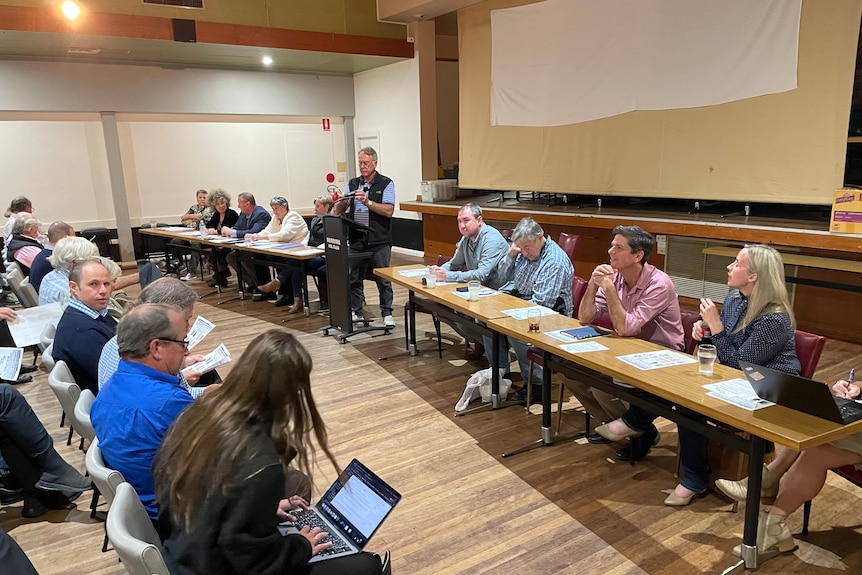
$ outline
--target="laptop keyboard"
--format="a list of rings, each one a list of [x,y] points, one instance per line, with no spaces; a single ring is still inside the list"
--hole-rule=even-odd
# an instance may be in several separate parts
[[[849,403],[844,403],[838,406],[841,414],[843,418],[854,417],[858,415],[862,409],[859,405],[854,402],[847,402]]]
[[[308,512],[293,512],[296,518],[295,525],[298,530],[307,525],[311,528],[318,527],[323,531],[328,533],[327,537],[320,543],[331,542],[333,546],[317,553],[324,556],[336,554],[350,551],[353,549],[337,534],[331,533],[331,529],[317,514]]]

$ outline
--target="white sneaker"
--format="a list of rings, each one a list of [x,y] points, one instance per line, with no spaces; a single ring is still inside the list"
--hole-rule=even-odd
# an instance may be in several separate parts
[[[359,322],[363,321],[364,318],[356,313],[357,312],[352,312],[352,322]]]
[[[389,327],[394,328],[396,325],[395,321],[392,315],[388,315],[383,318],[383,324],[385,327]]]
[[[183,281],[189,281],[196,278],[196,276],[195,275],[191,273],[187,273],[186,275],[180,278]]]

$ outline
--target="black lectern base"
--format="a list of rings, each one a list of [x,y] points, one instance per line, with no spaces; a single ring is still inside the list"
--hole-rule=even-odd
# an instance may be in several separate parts
[[[347,339],[355,335],[375,331],[383,331],[385,335],[390,335],[394,327],[384,326],[374,326],[370,325],[373,320],[364,319],[352,323],[362,323],[362,327],[357,329],[352,328],[351,331],[347,332],[338,327],[330,325],[320,328],[324,336],[328,336],[330,330],[337,330],[341,333],[338,335],[339,343],[344,344],[346,343]]]

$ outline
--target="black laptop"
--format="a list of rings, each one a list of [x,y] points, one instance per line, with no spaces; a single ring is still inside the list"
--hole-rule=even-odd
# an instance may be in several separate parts
[[[832,395],[830,389],[826,384],[798,376],[745,362],[739,360],[739,365],[758,397],[773,403],[841,424],[847,424],[862,419],[862,404]]]
[[[330,535],[321,542],[333,542],[332,547],[324,550],[313,556],[310,563],[360,552],[365,546],[370,538],[400,500],[401,495],[356,459],[354,458],[314,507],[309,507],[307,511],[291,512],[298,518],[295,523],[284,522],[280,525],[279,530],[283,535],[294,532],[306,525],[319,527]]]

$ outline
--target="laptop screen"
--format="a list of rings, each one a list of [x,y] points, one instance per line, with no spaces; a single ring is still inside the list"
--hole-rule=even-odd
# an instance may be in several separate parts
[[[335,525],[340,527],[344,535],[352,540],[359,548],[363,547],[386,517],[400,500],[401,495],[358,461],[354,459],[318,502],[318,509]]]

